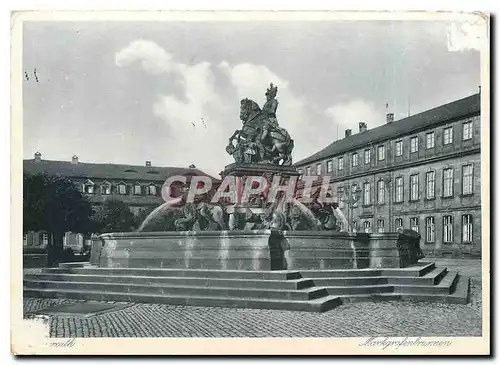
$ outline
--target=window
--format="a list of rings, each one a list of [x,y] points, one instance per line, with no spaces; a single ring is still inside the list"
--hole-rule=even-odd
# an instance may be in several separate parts
[[[148,194],[151,195],[156,195],[156,186],[154,185],[149,185],[148,188]]]
[[[410,176],[410,201],[414,201],[419,199],[419,176],[415,174]]]
[[[462,242],[465,243],[471,243],[473,239],[473,224],[472,215],[468,214],[462,216]]]
[[[383,144],[382,146],[378,146],[378,160],[381,161],[385,160],[385,147]]]
[[[462,167],[462,194],[465,195],[472,194],[473,192],[473,166],[471,165],[466,165]]]
[[[377,200],[379,204],[384,204],[385,202],[385,181],[383,180],[379,180],[377,183]]]
[[[426,198],[429,199],[435,198],[435,173],[434,171],[430,171],[426,173]]]
[[[339,201],[344,199],[344,187],[340,186],[337,189],[338,199]]]
[[[383,219],[379,219],[378,221],[377,219],[377,232],[379,233],[383,233],[384,231],[384,221]]]
[[[443,144],[446,145],[451,144],[453,141],[453,126],[452,128],[451,126],[444,129],[443,138]]]
[[[368,181],[367,183],[364,183],[363,190],[363,204],[366,205],[370,205],[371,203],[371,185]]]
[[[426,243],[434,243],[435,241],[435,221],[434,217],[427,217],[426,220]]]
[[[371,151],[370,149],[366,149],[364,152],[364,158],[365,164],[370,164],[371,160]]]
[[[84,193],[89,194],[94,194],[94,183],[90,180],[88,180],[84,183],[83,188]]]
[[[142,195],[142,189],[141,185],[137,184],[138,185],[134,185],[134,195]]]
[[[468,140],[472,138],[472,121],[468,121],[468,122],[463,123],[463,140]]]
[[[426,134],[426,147],[427,149],[431,149],[434,148],[435,144],[435,136],[434,132],[431,132]]]
[[[352,156],[352,166],[354,167],[358,166],[358,155],[357,153],[353,153]]]
[[[23,246],[27,246],[27,234],[23,234]]]
[[[411,153],[415,153],[418,152],[418,138],[417,136],[410,138],[410,151]]]
[[[395,156],[402,156],[403,152],[403,143],[400,139],[400,141],[396,141],[395,146]]]
[[[47,233],[43,233],[42,236],[42,243],[45,247],[46,245],[47,247],[48,243],[49,238]]]
[[[322,166],[320,162],[319,164],[316,165],[316,175],[319,176],[321,175]]]
[[[453,194],[453,170],[452,168],[448,168],[443,170],[443,196],[446,197],[451,197]]]
[[[334,161],[330,160],[328,161],[327,162],[327,173],[331,173],[333,170],[333,162]]]
[[[344,161],[343,157],[339,157],[338,160],[338,170],[341,171],[343,170],[344,162]]]
[[[452,216],[448,215],[443,217],[443,242],[446,243],[452,243],[453,239],[453,221]]]
[[[311,168],[310,167],[306,167],[306,176],[310,176],[311,174]]]
[[[412,217],[414,218],[410,218],[410,229],[413,230],[418,233],[419,231],[419,222],[417,217]]]
[[[122,183],[118,185],[118,193],[121,195],[126,195],[126,185]]]
[[[110,184],[106,182],[102,185],[101,186],[101,194],[104,195],[110,195],[111,193],[111,184]]]
[[[403,229],[403,219],[401,218],[396,218],[395,220],[395,224],[396,230]]]
[[[364,221],[363,225],[364,227],[364,232],[366,233],[370,233],[371,231],[371,223],[368,221]]]
[[[359,193],[358,191],[357,193],[358,187],[358,185],[356,184],[352,184],[351,187],[351,197],[355,198],[353,200],[352,207],[354,208],[358,207],[358,202],[360,198]]]
[[[402,202],[403,200],[403,177],[397,177],[395,180],[395,201],[398,202]]]

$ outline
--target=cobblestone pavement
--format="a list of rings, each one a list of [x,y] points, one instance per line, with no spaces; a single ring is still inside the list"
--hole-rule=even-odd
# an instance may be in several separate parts
[[[269,310],[205,307],[176,306],[157,304],[135,304],[122,310],[103,313],[85,318],[77,316],[54,316],[49,319],[51,337],[348,337],[373,336],[481,336],[481,288],[480,261],[471,260],[451,261],[434,260],[438,266],[447,266],[471,276],[471,296],[469,304],[464,305],[437,303],[397,301],[385,302],[370,302],[345,304],[325,313],[315,313]],[[27,317],[34,312],[43,308],[76,302],[77,301],[27,298],[24,302],[24,311]]]

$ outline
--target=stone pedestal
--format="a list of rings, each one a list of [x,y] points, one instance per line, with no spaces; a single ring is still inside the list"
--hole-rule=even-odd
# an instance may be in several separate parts
[[[257,176],[265,178],[269,187],[263,194],[264,198],[267,198],[267,193],[276,175],[281,177],[280,185],[284,185],[290,177],[297,177],[301,174],[292,166],[286,166],[259,164],[238,164],[234,163],[225,167],[222,177],[229,176],[235,176],[236,180],[236,185],[237,191],[235,204],[226,208],[226,211],[229,215],[229,226],[231,230],[245,229],[245,221],[248,217],[249,212],[258,215],[263,215],[267,212],[265,208],[268,204],[264,202],[261,204],[252,201],[243,203],[242,198],[245,184],[248,177]]]

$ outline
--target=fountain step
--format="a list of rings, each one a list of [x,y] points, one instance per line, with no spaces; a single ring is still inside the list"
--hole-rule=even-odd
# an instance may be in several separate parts
[[[309,300],[282,300],[262,298],[247,298],[243,297],[239,298],[224,297],[204,296],[197,295],[189,296],[148,294],[136,293],[107,292],[100,291],[57,289],[36,289],[24,288],[24,295],[28,297],[53,298],[59,298],[85,300],[134,302],[157,303],[175,305],[200,306],[227,307],[265,309],[288,310],[314,312],[323,312],[334,308],[342,304],[340,298],[328,295],[323,297]]]
[[[420,263],[418,264],[403,268],[377,268],[355,269],[331,270],[300,270],[300,274],[305,278],[315,278],[338,277],[364,277],[373,276],[396,277],[420,277],[425,275],[435,269],[435,263]]]
[[[282,280],[297,279],[301,278],[299,271],[255,271],[233,270],[216,270],[194,269],[169,269],[147,268],[50,268],[42,270],[43,274],[84,274],[88,275],[119,276],[143,276],[166,277],[213,278],[268,280]]]
[[[381,272],[379,276],[368,276],[346,277],[314,277],[312,280],[315,286],[339,286],[362,285],[379,285],[388,284],[396,286],[397,285],[434,285],[438,283],[447,272],[447,268],[437,268],[423,276],[383,276]]]
[[[454,292],[459,276],[457,272],[453,272],[449,271],[445,275],[437,285],[401,285],[395,286],[395,292],[406,293],[418,294],[433,293],[441,293],[450,294]]]
[[[329,294],[334,295],[344,295],[355,294],[374,293],[391,292],[398,293],[417,294],[440,293],[449,294],[453,292],[459,275],[455,272],[447,272],[441,281],[436,285],[427,285],[409,284],[405,285],[391,284],[357,285],[346,286],[348,285],[337,286],[321,285],[315,282],[318,287],[323,287],[327,289]]]
[[[193,296],[199,295],[204,296],[227,297],[262,298],[292,300],[308,300],[318,298],[327,295],[326,289],[313,287],[297,290],[267,289],[215,287],[195,286],[187,286],[165,285],[145,283],[141,284],[92,282],[62,281],[24,280],[24,287],[30,289],[78,290],[93,291],[106,291],[124,293],[139,293],[143,294]]]
[[[347,303],[369,301],[388,301],[397,300],[418,301],[443,302],[453,304],[467,304],[468,302],[470,287],[470,278],[462,276],[458,276],[455,288],[451,295],[445,292],[439,293],[403,293],[399,292],[368,294],[362,294],[340,295],[339,298],[341,298],[343,303]]]
[[[173,277],[151,276],[111,275],[79,274],[61,274],[57,273],[45,274],[24,275],[24,279],[34,281],[39,280],[43,281],[86,282],[113,283],[148,284],[162,284],[182,286],[194,286],[240,288],[245,287],[271,289],[286,289],[293,290],[311,287],[315,284],[312,279],[267,280],[245,279],[238,279],[190,277]]]
[[[153,301],[162,299],[164,303],[190,305],[225,306],[323,311],[323,298],[340,298],[344,301],[405,299],[446,301],[456,303],[467,303],[470,279],[461,277],[455,272],[448,272],[446,268],[437,268],[432,264],[427,263],[408,268],[391,269],[283,271],[246,271],[158,269],[88,268],[63,268],[42,270],[41,274],[26,275],[24,282],[24,296],[106,300],[108,294],[112,294],[126,300]],[[339,301],[327,301],[325,305],[337,306]],[[288,303],[297,303],[297,309]],[[279,306],[281,302],[289,304]],[[207,302],[202,298],[210,298]],[[173,298],[170,302],[166,298]]]

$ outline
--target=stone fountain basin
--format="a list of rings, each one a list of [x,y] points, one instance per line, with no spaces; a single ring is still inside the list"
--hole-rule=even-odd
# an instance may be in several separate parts
[[[103,234],[93,239],[90,263],[105,268],[154,268],[263,271],[274,270],[345,269],[382,268],[395,268],[406,267],[418,262],[420,235],[411,232],[397,233],[357,233],[353,234],[342,232],[318,231],[284,231],[257,230],[247,231],[124,232]]]

